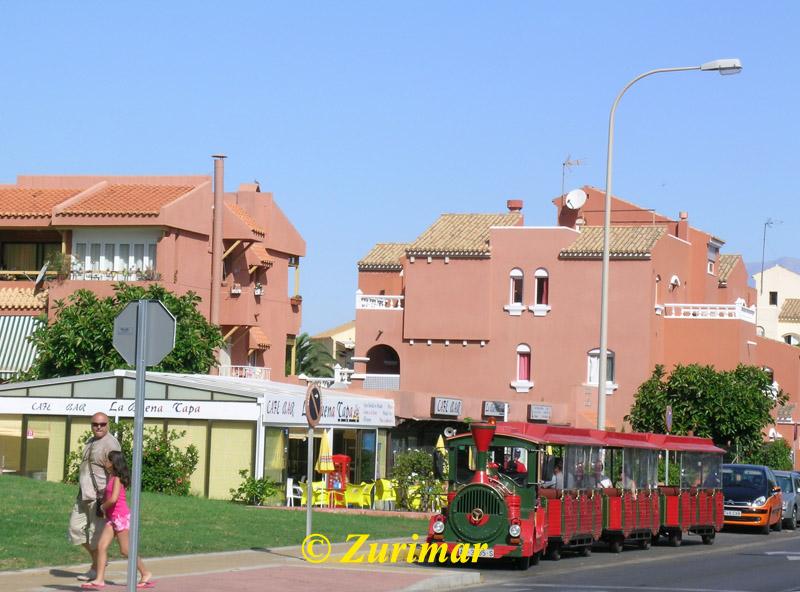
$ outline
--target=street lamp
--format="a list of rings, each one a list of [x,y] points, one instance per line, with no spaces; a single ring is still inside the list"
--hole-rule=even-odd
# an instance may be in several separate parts
[[[698,66],[655,69],[644,73],[631,80],[621,91],[616,98],[610,111],[607,156],[602,265],[601,272],[601,307],[598,381],[598,410],[597,425],[598,429],[605,429],[607,360],[608,280],[611,206],[612,184],[612,167],[615,113],[617,106],[625,92],[636,82],[650,75],[661,73],[697,70],[718,72],[722,75],[737,74],[743,69],[739,59],[719,59]]]

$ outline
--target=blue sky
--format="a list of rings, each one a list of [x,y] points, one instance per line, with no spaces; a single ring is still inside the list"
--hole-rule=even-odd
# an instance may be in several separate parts
[[[275,198],[307,240],[308,256],[301,262],[304,330],[314,333],[353,319],[357,261],[377,242],[411,241],[443,212],[503,212],[507,198],[524,199],[527,225],[553,225],[556,213],[549,201],[561,191],[561,163],[568,154],[586,161],[567,176],[567,187],[604,186],[608,111],[616,94],[632,77],[651,68],[694,65],[720,57],[740,57],[745,69],[738,77],[696,72],[660,75],[643,80],[627,93],[617,113],[614,193],[670,216],[688,210],[691,223],[728,241],[723,252],[743,254],[747,261],[760,261],[763,224],[769,216],[784,221],[767,232],[767,259],[797,255],[796,238],[800,231],[791,179],[799,161],[798,88],[796,29],[800,11],[796,2],[411,2],[212,3],[208,2],[67,3],[51,1],[8,4],[0,27],[5,59],[0,115],[0,182],[13,182],[17,174],[157,174],[212,173],[211,153],[226,152],[226,189],[257,179]]]

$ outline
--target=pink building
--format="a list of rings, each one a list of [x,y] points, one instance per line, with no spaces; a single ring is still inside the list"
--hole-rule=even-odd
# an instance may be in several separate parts
[[[0,317],[38,313],[47,301],[51,315],[53,303],[84,287],[102,295],[110,295],[115,282],[157,282],[179,295],[192,290],[201,297],[200,312],[211,319],[212,293],[212,232],[214,193],[211,176],[19,176],[16,184],[0,186]],[[286,347],[292,347],[300,326],[302,301],[297,291],[299,258],[305,255],[305,242],[269,193],[262,193],[257,184],[242,184],[237,192],[224,193],[222,213],[222,279],[218,306],[219,324],[228,346],[220,353],[221,373],[254,375],[277,379],[283,378]],[[44,286],[36,286],[38,296],[33,300],[34,279],[48,258],[51,262]],[[23,348],[24,330],[6,347]],[[13,307],[10,303],[23,292],[31,300]]]
[[[365,388],[393,390],[398,416],[419,419],[457,419],[507,415],[511,421],[542,421],[588,428],[596,425],[603,192],[586,186],[587,202],[578,210],[571,210],[556,198],[557,227],[525,227],[520,200],[508,201],[508,212],[500,214],[444,214],[412,243],[377,244],[358,265],[356,370]],[[649,377],[655,365],[702,363],[728,370],[742,363],[768,367],[795,404],[800,393],[800,366],[797,348],[756,336],[754,291],[748,287],[746,270],[740,256],[719,254],[724,241],[689,225],[685,212],[676,221],[615,197],[612,208],[609,321],[609,367],[607,389],[607,428],[621,429],[638,386]],[[792,441],[792,407],[782,410],[780,432]]]

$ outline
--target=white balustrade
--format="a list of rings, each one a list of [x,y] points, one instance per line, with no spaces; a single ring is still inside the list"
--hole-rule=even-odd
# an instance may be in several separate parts
[[[354,380],[356,378],[363,379],[363,384],[361,388],[373,390],[384,390],[391,391],[400,389],[400,374],[358,374],[353,376]]]
[[[741,320],[755,324],[755,308],[745,306],[743,302],[738,302],[734,304],[712,304],[700,303],[696,304],[684,303],[671,303],[663,305],[665,312],[664,318],[688,318],[705,320],[710,319],[722,319]]]
[[[364,295],[360,290],[356,292],[356,301],[355,306],[357,310],[402,310],[404,297],[400,295]]]
[[[226,365],[224,366],[219,366],[219,375],[225,377],[246,378],[251,379],[270,380],[271,372],[271,368],[248,366],[236,366]]]

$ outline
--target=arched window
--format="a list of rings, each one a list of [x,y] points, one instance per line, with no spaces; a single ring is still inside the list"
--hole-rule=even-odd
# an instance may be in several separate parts
[[[515,268],[509,272],[509,295],[508,304],[504,306],[504,310],[508,312],[510,316],[520,316],[525,308],[523,301],[523,283],[524,275],[521,269]]]
[[[519,344],[516,349],[516,379],[511,382],[511,386],[518,392],[527,392],[532,388],[533,384],[531,372],[531,349],[529,345],[525,344]]]
[[[784,343],[795,346],[800,345],[800,337],[796,334],[791,333],[783,336]]]
[[[535,282],[535,305],[549,305],[549,275],[546,269],[540,268],[534,272]]]
[[[599,371],[600,351],[598,347],[588,352],[588,362],[587,383],[590,385],[598,385],[599,377]],[[613,351],[607,349],[607,367],[606,380],[607,384],[611,385],[615,384],[615,355]]]

